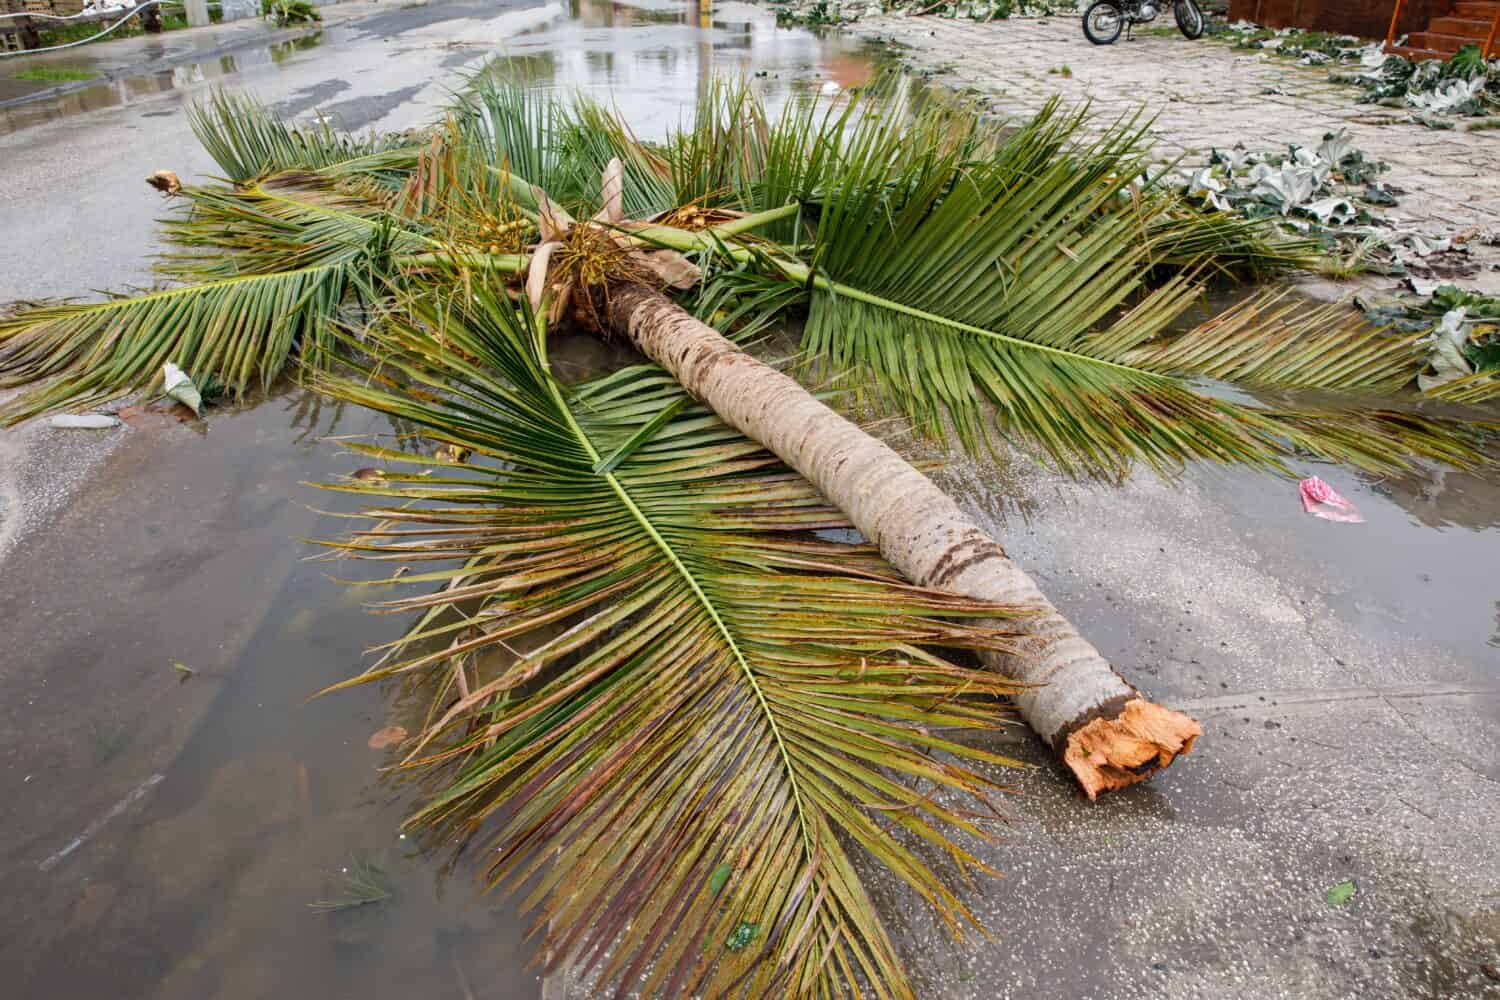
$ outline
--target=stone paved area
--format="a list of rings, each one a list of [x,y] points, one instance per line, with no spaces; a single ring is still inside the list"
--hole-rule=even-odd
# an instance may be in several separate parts
[[[942,86],[978,91],[998,113],[1029,113],[1057,94],[1066,102],[1088,102],[1104,117],[1132,114],[1142,107],[1157,117],[1153,127],[1163,156],[1186,154],[1188,163],[1204,163],[1211,148],[1242,144],[1253,150],[1284,148],[1289,143],[1315,145],[1327,131],[1346,126],[1365,155],[1388,162],[1390,169],[1382,181],[1408,192],[1387,215],[1392,221],[1419,225],[1435,234],[1491,234],[1500,238],[1500,130],[1474,132],[1433,130],[1410,121],[1407,112],[1355,102],[1356,88],[1328,82],[1328,67],[1311,67],[1263,52],[1238,50],[1210,39],[1191,42],[1174,33],[1169,37],[1142,37],[1101,48],[1086,42],[1077,14],[981,23],[932,17],[874,17],[849,26],[856,35],[903,46],[902,59]],[[1476,245],[1471,252],[1483,269],[1463,284],[1500,293],[1500,247]]]

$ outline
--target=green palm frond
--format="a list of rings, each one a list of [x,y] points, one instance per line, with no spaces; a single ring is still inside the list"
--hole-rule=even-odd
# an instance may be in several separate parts
[[[1325,256],[1316,239],[1283,235],[1263,220],[1251,220],[1230,212],[1207,212],[1183,202],[1177,194],[1159,192],[1154,195],[1164,207],[1164,211],[1152,218],[1147,227],[1147,238],[1151,241],[1154,257],[1160,266],[1175,270],[1190,269],[1203,265],[1232,278],[1266,279],[1289,271],[1312,270]]]
[[[0,424],[7,425],[51,410],[91,405],[158,384],[165,362],[174,362],[198,379],[214,378],[238,395],[255,383],[264,386],[281,373],[294,355],[302,366],[315,367],[327,362],[331,325],[350,293],[363,288],[373,293],[380,281],[372,274],[372,254],[367,252],[295,269],[260,275],[251,274],[96,303],[46,304],[0,319],[0,388],[40,383],[0,407]]]
[[[618,158],[624,167],[623,210],[628,217],[635,219],[649,218],[681,204],[672,176],[672,165],[661,151],[639,140],[619,117],[601,105],[580,95],[568,111],[561,139],[564,157],[588,177],[594,188],[611,159]]]
[[[982,450],[998,430],[1022,434],[1066,469],[1117,475],[1138,459],[1167,472],[1197,457],[1279,468],[1285,456],[1302,450],[1381,471],[1402,468],[1416,455],[1468,464],[1478,460],[1472,433],[1457,425],[1384,411],[1330,410],[1325,426],[1298,408],[1260,407],[1207,394],[1194,379],[1210,378],[1269,388],[1389,391],[1411,381],[1418,361],[1411,342],[1364,326],[1337,306],[1305,312],[1255,299],[1184,337],[1170,334],[1201,293],[1190,273],[1150,286],[1164,243],[1185,254],[1195,239],[1248,239],[1248,231],[1236,225],[1215,238],[1183,226],[1171,198],[1143,196],[1134,186],[1148,155],[1139,121],[1127,120],[1083,138],[1084,117],[1051,108],[1006,136],[950,120],[948,110],[895,114],[887,98],[852,118],[830,112],[820,122],[796,111],[791,119],[802,138],[770,140],[813,150],[796,161],[822,163],[818,173],[784,171],[761,189],[801,202],[816,222],[815,238],[796,263],[772,253],[784,279],[809,290],[803,347],[825,374],[844,373],[857,385],[870,385],[933,434],[950,425],[970,450]],[[1204,266],[1223,267],[1226,259],[1207,255]],[[911,144],[912,129],[934,140]]]
[[[338,487],[384,498],[371,527],[334,546],[340,552],[417,567],[399,579],[438,589],[379,607],[423,616],[379,667],[349,683],[422,672],[432,676],[440,707],[408,766],[452,772],[443,790],[412,822],[482,839],[493,885],[526,889],[552,965],[592,970],[604,983],[661,995],[830,995],[861,982],[881,996],[911,995],[901,964],[858,878],[846,845],[857,845],[924,897],[956,935],[972,917],[926,859],[930,852],[979,870],[952,832],[980,833],[974,813],[934,794],[944,789],[985,809],[992,786],[971,765],[1006,762],[942,734],[994,725],[995,675],[954,665],[930,647],[985,648],[1007,640],[972,620],[1002,610],[902,584],[867,546],[831,543],[808,532],[845,523],[802,479],[689,400],[661,370],[635,367],[569,393],[549,373],[541,339],[501,290],[477,288],[475,297],[448,310],[417,302],[411,323],[388,328],[364,377],[322,382],[335,396],[391,414],[473,451],[473,463]],[[410,456],[371,451],[389,464]]]
[[[756,181],[765,170],[769,123],[764,109],[745,80],[714,79],[700,91],[691,126],[674,132],[666,142],[665,157],[669,165],[676,204],[733,205],[738,194]]]
[[[319,177],[283,177],[240,188],[188,187],[181,190],[188,210],[164,222],[164,239],[176,249],[164,256],[157,270],[177,281],[201,281],[300,269],[349,260],[364,253],[382,228],[389,230],[389,251],[403,255],[431,251],[441,246],[367,199],[340,192]]]
[[[1356,396],[1310,408],[1260,406],[1209,391],[1199,378],[1227,378],[1251,387],[1388,391],[1411,382],[1416,370],[1411,340],[1370,328],[1346,309],[1323,309],[1300,315],[1254,299],[1182,337],[1158,337],[1192,300],[1192,288],[1181,281],[1152,293],[1105,331],[1051,344],[957,321],[814,276],[815,287],[803,344],[831,370],[853,373],[850,381],[873,378],[881,393],[932,434],[948,422],[968,447],[979,451],[997,430],[1021,434],[1066,470],[1117,477],[1138,459],[1167,474],[1194,458],[1284,469],[1283,459],[1302,452],[1382,472],[1408,469],[1420,457],[1465,467],[1481,464],[1483,425],[1415,415],[1362,403]],[[1145,346],[1118,349],[1150,338]],[[1331,326],[1328,313],[1343,313]]]
[[[887,75],[846,100],[826,104],[807,94],[791,99],[767,131],[750,133],[760,146],[758,172],[740,171],[738,194],[747,210],[773,208],[794,201],[818,204],[855,184],[864,196],[879,200],[885,194],[902,200],[913,181],[912,172],[930,169],[931,162],[961,162],[982,157],[993,148],[1002,128],[982,120],[975,106],[954,101],[930,101],[920,94],[909,79]],[[740,162],[754,162],[752,153],[736,152]]]
[[[479,74],[471,80],[471,85],[459,94],[450,113],[457,133],[454,142],[470,147],[474,173],[455,177],[455,183],[480,185],[480,172],[503,170],[520,177],[546,191],[557,202],[572,209],[581,206],[588,195],[597,195],[598,173],[588,178],[564,153],[568,121],[565,106],[550,94],[526,87],[517,82],[491,72]]]
[[[578,164],[588,177],[597,178],[611,159],[619,158],[625,168],[624,208],[629,218],[644,219],[684,205],[744,207],[769,166],[767,156],[772,127],[762,105],[746,82],[714,78],[699,94],[690,123],[671,131],[660,145],[642,142],[619,116],[588,98],[579,97],[565,111],[565,157]],[[800,107],[811,107],[805,102],[795,102]]]
[[[206,101],[189,107],[188,121],[196,137],[231,182],[246,183],[276,172],[295,170],[320,170],[331,176],[399,177],[412,169],[421,143],[408,135],[373,136],[361,140],[339,132],[325,121],[311,129],[284,122],[253,98],[215,90]]]

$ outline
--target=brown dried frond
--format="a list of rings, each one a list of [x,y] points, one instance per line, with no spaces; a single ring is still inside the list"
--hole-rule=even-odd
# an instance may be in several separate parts
[[[146,179],[146,183],[167,196],[177,195],[181,189],[181,183],[174,171],[162,169],[154,172]]]

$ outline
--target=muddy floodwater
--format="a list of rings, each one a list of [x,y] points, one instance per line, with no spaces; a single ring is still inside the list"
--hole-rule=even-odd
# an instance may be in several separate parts
[[[1500,959],[1500,485],[1453,471],[1380,479],[1301,461],[1297,475],[1321,475],[1362,510],[1364,525],[1332,524],[1303,514],[1293,479],[1199,467],[1172,484],[1141,472],[1120,484],[1068,482],[1016,454],[976,463],[901,437],[897,447],[941,463],[936,475],[1105,653],[1160,702],[1184,707],[1206,723],[1201,748],[1152,783],[1093,806],[1079,801],[1028,734],[1007,730],[994,745],[1041,766],[1016,775],[1015,824],[985,858],[1008,876],[977,894],[975,909],[996,942],[957,949],[887,877],[871,880],[924,997],[1485,997],[1481,966]],[[421,849],[399,830],[418,795],[390,777],[391,751],[369,745],[377,730],[416,723],[397,689],[368,687],[310,700],[316,691],[359,672],[407,623],[366,609],[391,592],[347,585],[369,570],[323,559],[303,540],[338,536],[351,501],[307,486],[360,468],[346,442],[395,440],[384,418],[285,386],[247,405],[213,410],[205,421],[103,431],[0,431],[0,996],[62,998],[525,998],[541,993],[525,922],[507,899],[479,892],[477,858]],[[534,5],[461,1],[384,6],[376,16],[300,37],[198,57],[182,45],[155,70],[81,51],[68,64],[105,73],[101,82],[0,111],[0,230],[6,234],[0,301],[148,283],[160,200],[140,180],[162,166],[188,177],[213,174],[182,113],[214,85],[246,89],[289,116],[321,116],[350,129],[402,129],[428,122],[468,71],[503,53],[532,85],[607,99],[648,139],[680,120],[715,70],[750,73],[773,108],[794,92],[852,87],[871,78],[872,59],[850,42],[777,27],[766,8],[653,0]],[[621,349],[573,336],[551,352],[573,378],[620,363]],[[1324,892],[1346,879],[1359,886],[1353,903],[1334,910]],[[359,880],[378,889],[355,907]]]

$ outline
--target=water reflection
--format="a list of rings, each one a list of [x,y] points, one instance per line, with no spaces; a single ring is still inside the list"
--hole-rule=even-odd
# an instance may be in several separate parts
[[[653,137],[680,120],[684,102],[703,89],[715,74],[755,78],[757,89],[773,108],[794,91],[833,82],[845,88],[867,84],[874,72],[872,60],[847,41],[819,37],[807,31],[777,29],[772,12],[744,3],[706,4],[695,1],[622,3],[604,0],[570,0],[569,15],[524,29],[495,46],[483,28],[457,32],[448,44],[483,49],[474,67],[497,52],[509,61],[508,73],[547,89],[565,93],[584,91],[616,105],[639,133]]]
[[[1433,466],[1405,476],[1370,481],[1372,491],[1387,497],[1407,512],[1415,523],[1434,528],[1462,528],[1479,531],[1500,525],[1500,485],[1491,479],[1441,466]]]
[[[354,78],[365,73],[388,87],[398,82],[422,82],[441,92],[451,81],[434,80],[433,55],[440,69],[476,70],[497,55],[511,58],[516,73],[540,86],[561,91],[586,90],[616,103],[644,135],[658,132],[678,120],[680,106],[706,84],[714,72],[757,77],[757,87],[773,107],[796,88],[830,81],[847,88],[869,81],[872,62],[846,40],[819,37],[808,31],[777,29],[772,11],[742,3],[708,4],[700,0],[646,0],[630,3],[601,0],[570,0],[566,7],[558,3],[499,11],[457,3],[391,11],[372,21],[351,23],[271,46],[236,49],[233,53],[105,81],[52,98],[0,109],[0,135],[58,118],[124,105],[171,92],[190,92],[238,75],[253,89],[258,75],[295,69],[303,76]],[[324,50],[316,64],[298,56],[318,46]],[[94,60],[79,56],[77,68],[100,71]],[[369,44],[377,38],[397,45],[380,51]],[[24,88],[13,94],[0,92],[0,100],[26,93]]]
[[[297,53],[317,47],[323,42],[323,31],[262,48],[250,47],[202,61],[169,66],[150,72],[111,79],[53,97],[0,109],[0,135],[5,135],[24,128],[83,113],[132,104],[142,99],[218,81],[257,67],[280,65]],[[50,64],[85,70],[95,69],[89,59],[75,64]],[[24,97],[24,92],[0,92],[0,98]],[[36,91],[51,89],[52,84],[32,87]]]
[[[348,525],[308,508],[351,509],[351,497],[314,493],[299,484],[353,470],[363,460],[340,451],[345,434],[385,445],[406,437],[385,419],[358,408],[326,405],[299,389],[258,405],[217,411],[203,429],[169,422],[132,435],[54,525],[26,537],[8,558],[0,598],[11,651],[0,672],[0,702],[10,713],[0,732],[0,790],[9,805],[0,812],[0,896],[17,904],[0,910],[0,967],[7,997],[147,996],[168,998],[476,995],[523,998],[537,993],[520,927],[500,900],[480,898],[466,869],[450,891],[433,877],[437,866],[397,834],[412,795],[382,783],[377,768],[391,760],[367,742],[390,718],[387,696],[374,689],[308,703],[309,694],[360,669],[367,645],[393,638],[404,622],[369,615],[363,603],[374,598],[328,579],[364,575],[361,563],[308,563],[297,537],[334,537]],[[312,910],[352,858],[379,865],[394,892],[388,901],[347,911]]]

